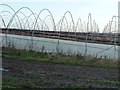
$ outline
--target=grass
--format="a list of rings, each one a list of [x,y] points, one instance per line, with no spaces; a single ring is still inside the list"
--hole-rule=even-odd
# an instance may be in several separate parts
[[[100,87],[100,86],[107,85],[119,86],[120,84],[120,82],[116,81],[102,80],[89,80],[85,81],[83,83],[83,81],[71,84],[65,84],[61,87],[66,88],[94,88],[94,85],[97,85]],[[87,87],[86,85],[87,82]],[[98,86],[96,86],[96,87],[97,87]],[[101,88],[102,88],[103,87],[101,87]]]
[[[56,80],[54,77],[50,76],[42,77],[44,76],[33,77],[32,79],[20,77],[17,77],[7,76],[6,80],[5,78],[3,83],[2,86],[3,84],[3,89],[6,88],[43,88],[48,86],[44,84],[46,83],[50,85],[52,85],[56,84],[55,81],[56,83],[55,79]],[[102,88],[101,86],[108,85],[108,86],[110,85],[115,86],[119,86],[120,84],[120,82],[116,81],[102,80],[88,80],[84,81],[86,80],[81,80],[81,81],[74,83],[70,82],[72,83],[64,83],[58,86],[55,85],[57,89],[58,88],[93,88],[95,87],[94,85],[96,85],[96,88],[97,87],[101,87]]]
[[[8,76],[7,79],[6,78],[2,84],[3,88],[42,88],[42,85],[40,85],[41,80],[40,79],[38,80],[34,79],[22,78],[18,77],[14,77]],[[38,86],[38,84],[39,84],[39,85]]]
[[[51,53],[43,52],[44,51],[40,52],[34,51],[21,49],[17,49],[13,47],[2,47],[2,52],[3,50],[2,57],[5,58],[9,58],[21,60],[39,61],[40,62],[56,63],[70,65],[80,65],[89,66],[98,67],[113,68],[120,68],[120,66],[118,65],[120,62],[117,60],[108,59],[104,58],[98,58],[91,56],[86,56],[86,57],[79,54],[75,55],[67,55],[60,53],[59,54],[55,53]]]

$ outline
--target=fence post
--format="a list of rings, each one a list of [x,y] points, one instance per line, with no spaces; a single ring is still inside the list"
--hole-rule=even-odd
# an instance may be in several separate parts
[[[86,32],[86,37],[85,48],[85,57],[87,54],[87,42],[88,36],[88,32]]]
[[[56,48],[57,53],[59,53],[59,38],[58,36],[58,40]]]
[[[29,50],[33,50],[33,38],[34,30],[32,31],[31,42],[31,49]]]

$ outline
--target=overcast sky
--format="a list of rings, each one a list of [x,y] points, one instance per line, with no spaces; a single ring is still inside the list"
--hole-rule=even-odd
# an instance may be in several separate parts
[[[44,8],[46,8],[50,10],[53,15],[53,16],[55,20],[55,22],[58,22],[64,14],[66,11],[70,11],[72,14],[75,21],[77,21],[78,18],[81,18],[82,21],[86,21],[87,23],[87,18],[89,13],[91,13],[93,21],[95,18],[95,20],[99,27],[101,31],[102,31],[104,27],[111,19],[113,15],[118,15],[118,1],[120,0],[15,0],[17,1],[13,0],[0,0],[0,3],[8,4],[9,5],[15,9],[16,10],[17,10],[22,7],[29,7],[33,12],[37,13]]]

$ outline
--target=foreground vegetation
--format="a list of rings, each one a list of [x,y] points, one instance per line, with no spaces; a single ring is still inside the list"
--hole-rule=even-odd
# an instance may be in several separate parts
[[[44,86],[43,84],[45,83],[39,83],[45,81],[43,80],[47,80],[50,82],[48,83],[55,84],[56,84],[54,80],[55,78],[51,76],[45,76],[35,77],[31,79],[26,78],[14,77],[8,76],[6,80],[4,80],[3,85],[3,89],[6,88],[45,88],[42,86]],[[84,81],[82,81],[74,83],[64,83],[57,87],[58,88],[93,88],[95,87],[91,85],[93,84],[101,86],[104,85],[102,86],[107,85],[119,86],[120,84],[120,82],[116,81],[102,80],[87,80],[83,82]],[[85,83],[89,84],[88,83],[90,84],[86,87],[86,84]],[[39,79],[36,79],[37,78]]]
[[[73,72],[75,73],[75,70],[71,68],[73,66],[69,66],[69,68],[67,69],[65,70],[71,70],[69,71],[70,75],[67,75],[64,70],[66,68],[62,68],[63,70],[63,72],[62,73],[50,72],[49,71],[49,67],[45,66],[46,67],[48,67],[44,70],[48,70],[46,73],[40,73],[34,74],[36,73],[30,73],[30,71],[26,72],[23,72],[28,69],[25,70],[23,69],[28,66],[24,66],[21,71],[21,67],[20,69],[15,62],[15,61],[19,61],[19,62],[24,61],[34,61],[39,63],[39,62],[52,63],[59,63],[56,65],[63,64],[67,65],[84,66],[91,66],[86,68],[86,70],[89,70],[89,68],[98,67],[104,67],[104,69],[109,69],[110,67],[112,70],[117,70],[118,67],[119,69],[119,65],[118,65],[120,62],[117,60],[108,59],[104,58],[98,58],[91,56],[83,56],[79,54],[75,55],[69,55],[71,54],[66,55],[62,53],[50,53],[46,52],[43,50],[40,52],[28,50],[17,49],[13,47],[2,47],[2,56],[0,57],[11,59],[11,60],[14,59],[16,60],[12,61],[13,63],[9,64],[8,62],[7,66],[6,64],[3,60],[4,63],[7,67],[6,69],[10,70],[10,72],[3,72],[3,79],[2,86],[3,90],[7,88],[42,88],[49,87],[54,88],[52,87],[63,88],[102,88],[107,87],[107,88],[111,87],[114,88],[118,88],[120,84],[119,80],[111,79],[111,76],[109,77],[109,73],[108,72],[108,76],[101,76],[105,74],[101,74],[100,78],[108,77],[110,78],[104,79],[97,79],[97,75],[96,77],[94,76],[95,79],[90,79],[92,78],[88,76],[91,74],[82,74],[85,76],[83,77],[79,76],[81,74],[79,72],[77,76],[74,76]],[[31,70],[32,65],[28,68]],[[96,72],[92,72],[90,73],[94,73],[95,76],[96,74]],[[14,65],[15,63],[15,66],[11,66],[11,64]],[[87,71],[82,71],[85,72],[87,73]],[[43,71],[39,71],[37,72],[41,72]],[[34,68],[33,71],[31,72],[34,72]],[[20,64],[18,62],[16,63]],[[27,65],[27,64],[28,63],[24,64]],[[116,68],[114,69],[112,69],[112,68]],[[33,62],[29,62],[31,63]],[[20,65],[22,65],[21,63]],[[104,71],[102,72],[104,73]],[[29,63],[28,64],[29,66]],[[51,71],[51,68],[50,69]],[[58,70],[59,72],[59,69]],[[76,71],[77,72],[79,71]],[[88,77],[90,78],[87,78]]]
[[[43,50],[40,52],[29,50],[17,49],[13,47],[2,47],[2,57],[6,58],[10,58],[20,60],[25,60],[38,61],[42,62],[57,63],[61,64],[74,65],[82,65],[89,66],[100,67],[115,68],[119,68],[120,61],[111,59],[103,58],[99,58],[91,56],[82,56],[81,54],[71,55],[67,54],[69,55],[66,55],[62,53],[50,53],[46,52]]]

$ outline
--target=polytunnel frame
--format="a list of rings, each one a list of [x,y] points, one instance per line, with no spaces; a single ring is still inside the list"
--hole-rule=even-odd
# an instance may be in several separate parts
[[[112,37],[112,33],[113,33],[111,30],[111,28],[113,23],[114,17],[115,19],[115,30],[116,28],[116,17],[119,17],[117,16],[113,16],[111,21],[108,21],[110,22],[106,25],[105,26],[102,33],[105,33],[106,37],[107,38],[111,38]],[[115,43],[116,39],[114,42],[114,46],[116,42]],[[108,32],[107,33],[107,31],[108,31]],[[108,36],[108,34],[109,34],[109,35]],[[115,37],[116,37],[116,36],[115,35]]]
[[[21,13],[24,17],[24,18],[20,20],[21,22],[22,20],[22,24],[25,17],[26,18],[27,16],[22,12],[18,12],[17,14]],[[22,30],[24,27],[23,25],[23,28],[21,24]]]
[[[61,18],[56,25],[56,28],[58,23],[58,31],[60,29],[60,25],[62,20]],[[68,22],[65,16],[64,18],[67,24],[67,28],[69,33],[69,29],[68,29]],[[64,22],[64,19],[63,22]],[[57,28],[56,29],[57,29]]]
[[[39,16],[38,18],[42,23],[40,24],[45,24],[49,31],[49,28],[45,22],[44,23],[44,19],[43,21]],[[36,24],[38,25],[38,21]],[[35,13],[34,13],[34,14],[38,15]],[[35,25],[35,24],[34,23],[34,25]],[[33,27],[34,29],[34,26]],[[38,30],[39,30],[39,29],[38,28]]]
[[[34,26],[34,30],[35,29],[37,22],[39,18],[39,17],[43,11],[46,11],[50,14],[53,21],[54,27],[55,32],[56,30],[56,28],[54,19],[52,13],[47,9],[45,8],[41,10],[37,16]],[[32,34],[33,37],[34,33],[34,31]]]
[[[27,19],[24,23],[24,27],[23,25],[24,29],[27,29],[26,24],[28,26],[28,30],[32,29],[30,28],[30,24],[29,24]],[[23,20],[27,18],[28,20],[28,16],[26,16]],[[33,19],[30,18],[30,19],[33,23]]]
[[[86,25],[87,27],[85,20],[82,25],[84,30],[84,33],[88,32],[85,30],[87,30]]]
[[[35,19],[36,19],[36,18],[33,13],[33,12],[30,8],[26,7],[21,7],[23,8],[18,9],[12,17],[10,21],[7,26],[8,28],[12,22],[14,18],[19,12],[20,11],[23,9],[28,9],[33,15]],[[20,25],[21,27],[20,28],[22,29],[21,22]]]
[[[120,16],[113,16],[110,24],[110,33],[111,33],[111,37],[113,32],[111,31],[111,27],[112,27],[113,21],[115,22],[115,30],[116,32],[114,32],[115,39],[114,39],[114,46],[116,51],[116,46],[118,45],[116,44],[116,38],[118,36],[118,33],[117,33],[118,31],[117,31],[117,23],[116,23],[117,21],[116,21],[116,18],[120,18]],[[115,21],[114,20],[115,20]]]
[[[74,28],[75,26],[74,22],[73,17],[70,11],[66,11],[63,16],[60,24],[60,27],[58,39],[57,47],[56,48],[58,54],[60,50],[59,47],[60,41],[60,37],[62,28],[62,24],[64,20],[66,14],[69,13],[70,16],[72,20],[73,25],[73,29],[76,29]],[[76,35],[76,30],[75,32],[75,37]]]
[[[60,27],[60,31],[59,29],[60,33],[62,29],[62,25],[64,18],[65,20],[65,16],[68,12],[72,20],[73,25],[73,29],[75,29],[75,25],[73,17],[70,11],[67,11],[64,13],[64,17],[63,15],[62,20],[60,24],[61,26]],[[75,34],[76,36],[76,32],[75,30]]]
[[[42,9],[37,16],[36,20],[35,18],[34,30],[36,26],[36,25],[40,15],[43,11],[48,11],[49,13],[52,17],[52,19],[54,24],[54,28],[56,31],[55,23],[52,13],[47,9]],[[31,40],[32,42],[32,50],[33,48],[33,41],[34,31],[33,29]]]
[[[0,13],[0,14],[4,12],[8,12],[7,13],[11,14],[12,17],[14,15],[9,11],[3,11],[1,12]],[[4,21],[3,16],[5,15],[0,15]],[[6,26],[6,22],[4,28],[8,28]],[[18,27],[18,24],[15,18],[15,21],[17,24]]]
[[[24,30],[26,27],[25,26],[27,24],[29,25],[28,20],[30,19],[30,20],[32,20],[32,22],[34,26],[34,23],[32,18],[30,18],[34,14],[34,16],[38,14],[35,13],[30,14],[29,16],[26,16],[26,18],[23,19],[26,19],[25,23],[24,23]],[[30,26],[28,27],[29,28],[29,30],[32,30],[30,27]],[[37,25],[37,27],[39,26]],[[32,27],[32,26],[31,26]],[[34,29],[33,30],[34,30]]]
[[[15,13],[15,10],[10,6],[6,4],[0,4],[0,5],[7,6],[9,8]],[[7,44],[7,34],[9,30],[8,26],[7,24],[6,29],[7,29],[5,34],[6,38],[6,46]],[[19,21],[19,17],[16,15],[18,19]],[[21,26],[20,22],[19,23]],[[9,22],[8,21],[8,23],[9,23]]]
[[[92,32],[92,19],[91,14],[90,12],[88,16],[87,29],[86,35],[85,48],[85,57],[87,54],[87,48],[88,44],[87,46],[88,40],[88,35],[89,31],[88,33],[89,27],[89,22],[90,24],[90,28]],[[90,23],[89,21],[90,18]]]
[[[7,29],[5,34],[6,40],[6,47],[7,45],[7,34],[9,30],[8,26],[7,24],[6,29]],[[0,5],[7,6],[9,8],[15,13],[15,10],[10,6],[6,4],[0,4]],[[19,17],[16,15],[18,19],[19,22]],[[20,21],[19,24],[21,25]],[[9,21],[8,24],[10,23]]]
[[[2,16],[0,14],[0,18],[2,19],[2,22],[4,26],[5,29],[6,27],[6,25],[4,20]],[[2,27],[1,26],[1,28],[2,28]]]
[[[8,32],[8,28],[12,22],[15,16],[17,16],[19,20],[19,17],[17,15],[18,12],[23,9],[28,9],[33,15],[36,21],[36,18],[33,12],[30,8],[26,7],[22,7],[18,10],[15,12],[15,10],[13,8],[6,4],[0,4],[0,5],[4,5],[10,8],[14,11],[14,14],[9,22],[7,26],[7,30]],[[33,48],[33,35],[31,39],[32,43],[32,50]],[[6,45],[7,43],[7,32],[6,34]],[[21,23],[19,21],[20,26],[21,28]]]
[[[33,13],[28,16],[23,15],[25,16],[22,21],[25,19],[26,19],[26,20],[23,27],[25,28],[23,29],[26,29],[25,25],[28,24],[29,28],[28,26],[29,30],[31,30],[30,25],[28,22],[29,19],[32,20],[33,26],[34,24],[33,19],[29,17],[32,16],[34,14],[34,15],[38,15],[36,13]],[[37,23],[37,27],[40,27],[38,25]],[[23,12],[22,14],[24,14]]]
[[[7,6],[8,7],[15,13],[16,13],[14,9],[10,6],[6,4],[0,4],[1,5]],[[11,17],[11,19],[8,24],[7,26],[7,30],[12,19]],[[16,15],[18,19],[18,22],[19,20],[20,21],[18,16]],[[21,24],[19,21],[20,27],[21,25]],[[11,16],[13,17],[15,15]]]
[[[92,37],[97,36],[98,38],[99,28],[96,22],[95,21],[94,19],[93,24],[93,29],[92,27],[93,31],[94,29]],[[97,38],[93,38],[94,42],[96,39]]]
[[[53,17],[50,15],[48,15],[43,19],[44,24],[42,25],[43,27],[45,23],[46,26],[48,27],[47,23],[44,21],[47,19],[48,22],[48,19],[46,18],[50,17],[49,19]],[[53,23],[53,25],[54,25],[54,24]],[[56,25],[55,26],[56,28]],[[48,30],[49,30],[50,29],[48,29]]]
[[[74,22],[73,17],[70,11],[66,11],[64,14],[64,16],[62,18],[60,25],[59,36],[58,40],[58,44],[59,44],[60,34],[61,36],[62,24],[66,14],[69,13],[70,16],[72,20],[73,25],[73,29],[75,29],[74,26],[75,26]],[[76,35],[76,30],[75,32],[75,37]]]
[[[76,23],[76,31],[79,25],[79,22],[80,22],[81,30],[82,30],[82,21],[81,18],[78,18],[77,23]],[[80,31],[77,31],[80,32]],[[79,29],[78,29],[79,30]]]

